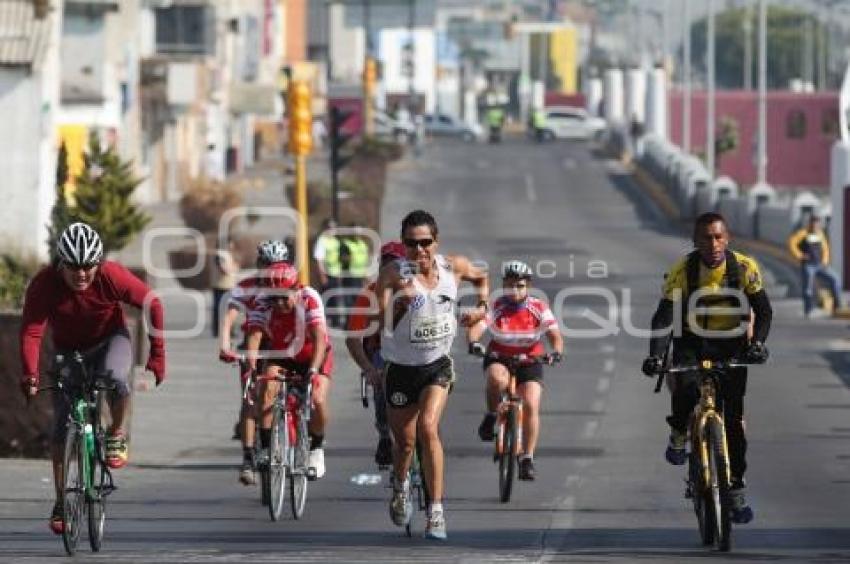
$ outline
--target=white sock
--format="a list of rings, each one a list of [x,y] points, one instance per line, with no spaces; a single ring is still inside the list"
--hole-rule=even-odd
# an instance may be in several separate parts
[[[430,507],[429,514],[432,514],[436,512],[443,512],[443,506],[442,502],[433,502]]]
[[[521,454],[520,460],[528,459],[529,460],[533,460],[533,454],[523,454],[522,456]]]

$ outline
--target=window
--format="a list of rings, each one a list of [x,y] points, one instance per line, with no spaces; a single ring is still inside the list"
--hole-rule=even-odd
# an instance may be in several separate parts
[[[795,139],[804,139],[806,136],[806,118],[805,113],[801,110],[791,110],[787,116],[786,129],[786,134],[788,138]]]
[[[839,130],[840,126],[839,121],[839,113],[837,108],[830,108],[824,110],[822,113],[821,128],[823,135],[830,138],[837,139],[839,135]]]
[[[207,29],[208,19],[206,6],[194,5],[177,5],[167,8],[156,8],[156,47],[158,53],[171,54],[183,54],[202,55],[207,53],[208,40],[207,33],[213,31]]]
[[[441,115],[440,115],[438,119],[441,124],[446,125],[452,125],[452,120],[449,116]]]

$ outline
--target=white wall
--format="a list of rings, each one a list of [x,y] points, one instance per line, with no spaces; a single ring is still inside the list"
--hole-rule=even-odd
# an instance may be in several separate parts
[[[363,28],[357,27],[345,27],[345,6],[338,3],[330,4],[330,47],[332,66],[332,76],[334,80],[347,83],[359,83],[361,79],[366,50],[366,40]]]
[[[61,26],[61,16],[53,12],[52,25],[44,60],[35,69],[15,68],[0,68],[0,113],[3,117],[3,134],[0,138],[0,168],[3,178],[0,188],[0,247],[15,249],[34,254],[43,260],[47,260],[48,250],[46,243],[50,213],[55,200],[55,179],[57,146],[55,120],[59,97],[59,37]]]
[[[403,63],[404,59],[404,46],[410,41],[410,34],[407,28],[394,28],[392,29],[382,29],[379,34],[377,55],[383,66],[383,86],[388,94],[409,93],[409,78],[404,73]],[[416,92],[425,95],[427,111],[432,112],[435,106],[435,72],[436,52],[435,35],[433,29],[427,28],[418,28],[413,31],[414,88]]]

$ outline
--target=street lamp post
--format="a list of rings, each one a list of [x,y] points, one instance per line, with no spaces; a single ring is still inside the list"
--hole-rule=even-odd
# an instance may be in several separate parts
[[[707,80],[708,84],[707,93],[706,134],[706,165],[709,174],[713,178],[715,171],[715,154],[714,150],[715,140],[715,48],[715,11],[714,0],[709,0],[708,5],[707,58]]]
[[[758,80],[758,137],[757,160],[757,184],[766,184],[767,164],[766,103],[767,71],[767,13],[766,0],[759,0],[759,57]]]
[[[686,154],[690,152],[691,140],[691,97],[692,93],[691,74],[691,47],[690,0],[683,0],[683,17],[684,21],[683,30],[683,95],[682,118],[682,147]]]

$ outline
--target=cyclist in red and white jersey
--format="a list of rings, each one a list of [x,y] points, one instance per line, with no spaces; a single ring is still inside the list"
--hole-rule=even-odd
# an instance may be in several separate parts
[[[316,289],[298,284],[298,274],[295,268],[282,262],[267,269],[267,290],[258,300],[257,307],[250,313],[248,323],[248,356],[252,369],[257,369],[267,377],[273,377],[283,369],[311,378],[313,408],[308,428],[310,436],[309,478],[320,479],[325,473],[325,467],[323,446],[328,416],[327,396],[330,388],[333,358],[324,309],[320,296]],[[260,390],[260,438],[263,449],[269,446],[272,420],[270,407],[279,388],[279,383],[267,380]],[[263,361],[258,363],[257,352],[265,352]]]
[[[247,348],[247,334],[248,316],[257,306],[257,299],[264,285],[264,271],[270,266],[287,262],[289,258],[288,247],[280,240],[266,240],[258,244],[256,261],[257,273],[239,282],[235,288],[231,291],[227,300],[227,312],[221,317],[223,321],[219,332],[220,338],[220,348],[219,357],[223,362],[234,363],[241,357],[232,350],[231,332],[241,312],[245,314],[245,321],[242,325],[243,340],[238,348],[243,350]],[[243,454],[238,480],[245,485],[255,485],[255,463],[253,455],[253,447],[255,439],[255,425],[250,404],[242,398],[242,389],[250,372],[247,363],[240,363],[240,406],[239,417],[234,436],[242,440]]]
[[[22,389],[29,398],[38,393],[40,348],[45,329],[49,325],[56,353],[86,352],[91,354],[92,370],[97,373],[109,372],[116,389],[110,394],[111,424],[106,431],[106,461],[111,469],[121,468],[127,463],[128,453],[124,431],[130,396],[128,380],[133,361],[131,341],[122,307],[124,303],[142,309],[152,330],[149,337],[150,347],[146,369],[154,373],[157,386],[165,379],[165,350],[163,337],[163,309],[160,301],[146,284],[117,262],[105,260],[102,241],[96,231],[85,223],[74,223],[66,228],[58,239],[55,261],[38,272],[27,287],[20,336],[20,354],[23,370]],[[50,518],[50,528],[58,535],[65,529],[60,498],[64,442],[70,407],[67,395],[56,391],[53,395],[54,411],[54,425],[52,439],[52,462],[57,499]],[[72,386],[66,377],[62,383]]]
[[[553,351],[553,361],[559,361],[563,353],[563,339],[556,320],[546,302],[529,294],[532,272],[528,265],[520,261],[511,261],[506,264],[503,271],[503,287],[505,294],[498,298],[484,319],[469,329],[470,352],[496,353],[501,356],[542,356],[546,351],[541,339],[546,336]],[[525,480],[533,480],[535,475],[533,458],[539,434],[539,414],[542,391],[543,367],[537,363],[517,368],[517,392],[523,401],[523,453],[520,459],[519,478]],[[509,374],[505,365],[496,358],[485,356],[484,367],[487,375],[486,396],[487,412],[478,430],[480,438],[485,441],[493,441],[496,411],[502,393],[508,388]],[[490,331],[491,339],[486,350],[479,341],[486,329]]]

